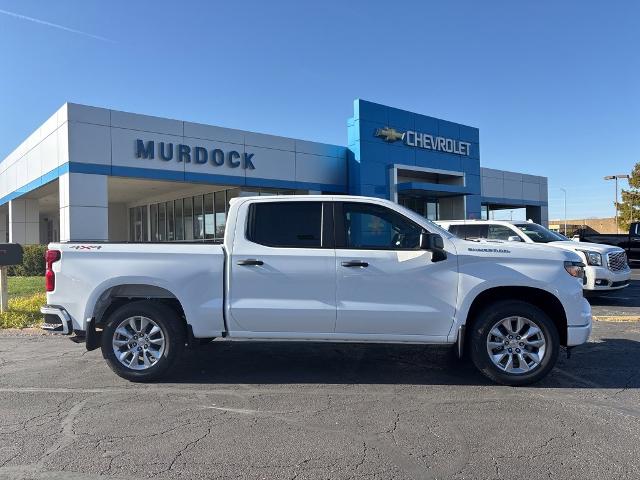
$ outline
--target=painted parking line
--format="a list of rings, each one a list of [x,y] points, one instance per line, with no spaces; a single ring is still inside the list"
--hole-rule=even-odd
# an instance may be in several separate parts
[[[593,316],[593,320],[597,321],[606,322],[640,322],[640,315],[603,315],[601,316]]]

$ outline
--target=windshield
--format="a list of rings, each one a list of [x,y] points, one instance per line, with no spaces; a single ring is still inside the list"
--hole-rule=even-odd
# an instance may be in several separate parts
[[[523,224],[515,224],[514,226],[520,230],[525,234],[533,241],[537,243],[547,243],[557,241],[566,241],[568,238],[560,234],[554,232],[540,225],[533,223],[525,223]]]

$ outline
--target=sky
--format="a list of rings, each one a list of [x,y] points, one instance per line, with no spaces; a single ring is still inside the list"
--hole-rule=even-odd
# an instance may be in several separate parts
[[[481,166],[548,176],[550,219],[564,217],[564,188],[567,192],[566,210],[569,218],[613,216],[614,184],[603,180],[604,175],[628,173],[640,158],[640,2],[450,0],[446,1],[196,1],[0,0],[0,159],[4,157],[66,101],[343,145],[347,142],[346,120],[353,114],[353,99],[360,98],[480,128]]]

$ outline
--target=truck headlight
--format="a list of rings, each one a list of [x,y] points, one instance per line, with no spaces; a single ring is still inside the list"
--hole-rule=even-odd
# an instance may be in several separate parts
[[[585,265],[581,262],[565,261],[564,266],[565,269],[571,276],[582,279],[584,276],[584,269]]]
[[[585,255],[586,259],[588,265],[597,266],[601,266],[602,264],[602,256],[600,253],[592,251],[584,250],[578,250]]]

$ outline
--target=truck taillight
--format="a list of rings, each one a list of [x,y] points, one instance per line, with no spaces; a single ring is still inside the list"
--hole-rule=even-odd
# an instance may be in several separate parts
[[[45,280],[46,291],[50,292],[54,291],[55,287],[55,274],[52,268],[54,262],[58,261],[61,256],[61,252],[58,250],[47,250],[45,254],[45,261],[46,265]]]

